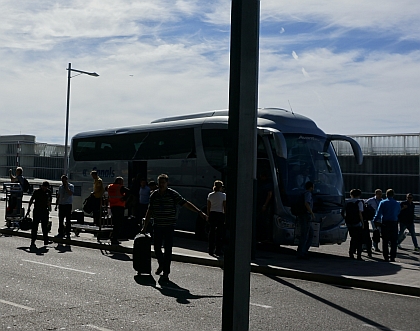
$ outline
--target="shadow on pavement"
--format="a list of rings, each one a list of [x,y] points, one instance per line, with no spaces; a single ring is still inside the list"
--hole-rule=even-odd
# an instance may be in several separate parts
[[[49,249],[47,247],[43,246],[44,247],[39,247],[31,249],[30,247],[17,247],[17,249],[27,252],[27,253],[39,255],[41,256],[45,254],[46,253],[48,253]]]
[[[151,286],[155,287],[156,286],[156,282],[152,275],[148,274],[139,274],[134,276],[134,280],[135,280],[137,284],[144,286]]]
[[[67,245],[67,244],[64,245],[60,243],[59,242],[55,248],[55,250],[56,250],[60,253],[72,252],[71,245]]]
[[[381,276],[397,274],[403,267],[399,264],[383,262],[382,254],[378,253],[374,253],[372,258],[368,258],[366,253],[362,254],[363,261],[353,260],[345,256],[335,255],[322,252],[309,251],[309,259],[305,260],[297,259],[296,252],[293,248],[285,247],[266,247],[257,250],[255,263],[262,265],[268,265],[308,272],[341,276],[368,277]]]
[[[189,304],[191,300],[195,300],[205,298],[212,298],[223,297],[221,296],[198,295],[191,294],[189,290],[181,287],[175,283],[169,280],[165,281],[158,280],[159,285],[156,285],[155,288],[160,291],[162,295],[170,297],[176,298],[177,303],[184,304]]]
[[[357,319],[366,324],[378,330],[387,331],[391,331],[394,329],[389,328],[370,319],[357,313],[343,307],[328,300],[321,297],[301,288],[300,288],[289,282],[276,276],[267,275],[265,276],[281,284],[301,293],[318,301],[333,308],[346,314]]]
[[[178,303],[183,304],[189,304],[191,300],[195,300],[205,298],[217,298],[223,296],[219,296],[197,295],[191,294],[189,290],[181,287],[177,284],[169,280],[163,281],[160,277],[157,283],[152,275],[148,274],[139,274],[134,276],[136,283],[143,286],[150,286],[158,290],[162,295],[175,298]]]
[[[110,252],[108,253],[101,250],[101,252],[103,255],[108,257],[112,259],[123,261],[132,261],[132,259],[128,254],[115,252]]]

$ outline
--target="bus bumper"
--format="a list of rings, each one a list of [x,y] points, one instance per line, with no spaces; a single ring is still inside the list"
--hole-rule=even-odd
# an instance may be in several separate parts
[[[321,229],[320,234],[320,244],[340,244],[346,241],[347,237],[348,229],[344,222],[342,223],[336,227],[329,229],[325,230]]]

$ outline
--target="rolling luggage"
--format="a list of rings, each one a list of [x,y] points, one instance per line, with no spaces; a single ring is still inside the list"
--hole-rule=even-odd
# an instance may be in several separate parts
[[[151,239],[149,234],[140,233],[134,238],[133,253],[133,268],[140,274],[151,274]]]

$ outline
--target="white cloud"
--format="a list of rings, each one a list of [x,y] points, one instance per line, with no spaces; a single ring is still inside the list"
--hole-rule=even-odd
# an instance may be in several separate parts
[[[310,78],[310,76],[305,69],[305,68],[302,67],[302,74],[305,76],[303,77]]]
[[[3,1],[0,22],[0,108],[1,114],[12,114],[0,123],[0,134],[34,133],[40,141],[62,143],[64,139],[67,76],[66,67],[70,61],[75,69],[98,72],[100,77],[78,76],[71,79],[70,120],[70,136],[81,131],[146,123],[158,117],[228,108],[230,7],[232,1],[222,0],[207,2],[195,0],[113,1],[109,0],[35,1],[26,2]],[[289,100],[295,112],[311,117],[325,131],[345,134],[418,131],[419,116],[418,78],[420,74],[420,52],[413,46],[407,50],[389,51],[386,46],[376,48],[375,32],[392,40],[397,49],[401,41],[418,43],[420,4],[415,1],[313,1],[285,3],[274,0],[261,0],[261,22],[273,28],[274,34],[262,32],[260,41],[259,105],[263,107],[275,106],[289,108]],[[352,30],[368,31],[371,39],[354,42]],[[296,27],[309,23],[312,29],[296,31]]]
[[[262,20],[269,20],[285,22],[323,22],[323,26],[333,26],[354,29],[374,28],[381,31],[388,30],[397,30],[417,40],[420,38],[420,22],[418,18],[420,15],[420,2],[413,0],[403,0],[399,1],[387,0],[373,0],[369,1],[357,0],[350,1],[308,0],[289,2],[280,2],[276,0],[261,0],[261,14]]]

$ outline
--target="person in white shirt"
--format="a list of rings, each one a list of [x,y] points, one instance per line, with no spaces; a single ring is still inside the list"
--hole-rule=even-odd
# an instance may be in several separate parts
[[[225,221],[226,199],[226,194],[222,192],[223,186],[223,182],[217,179],[214,183],[213,191],[208,195],[207,204],[207,215],[209,215],[209,222],[210,226],[208,243],[209,241],[209,254],[213,256],[219,256],[223,255],[222,246],[223,248],[224,227]]]

